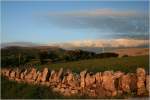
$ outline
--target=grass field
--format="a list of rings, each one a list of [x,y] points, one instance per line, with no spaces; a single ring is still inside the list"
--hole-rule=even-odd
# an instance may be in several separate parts
[[[97,59],[93,59],[77,61],[69,62],[65,63],[61,63],[45,65],[39,66],[39,68],[48,67],[50,69],[58,69],[62,67],[62,68],[66,69],[68,68],[75,72],[77,72],[81,71],[85,69],[88,69],[88,71],[96,72],[99,71],[112,70],[117,71],[115,70],[120,70],[126,72],[135,72],[137,67],[141,67],[145,68],[148,73],[149,67],[149,56],[135,56],[133,57],[127,57],[117,58],[113,58]]]

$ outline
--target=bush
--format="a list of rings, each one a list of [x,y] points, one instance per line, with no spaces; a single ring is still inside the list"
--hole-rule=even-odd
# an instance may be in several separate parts
[[[128,55],[124,55],[121,57],[128,57]]]
[[[101,53],[96,55],[96,58],[107,58],[114,57],[118,57],[118,54],[116,53],[111,53],[107,52],[109,53]]]

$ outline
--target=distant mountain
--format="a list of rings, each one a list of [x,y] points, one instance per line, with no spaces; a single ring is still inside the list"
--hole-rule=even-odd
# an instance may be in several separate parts
[[[87,47],[83,46],[82,48],[82,46],[78,47],[75,47],[71,46],[67,48],[65,47],[67,44],[66,45],[64,44],[61,45],[57,44],[48,44],[50,45],[46,44],[38,44],[30,42],[10,42],[8,43],[3,43],[1,44],[1,48],[12,47],[25,47],[29,48],[42,50],[44,51],[51,50],[49,51],[53,51],[57,50],[56,51],[60,50],[64,51],[62,50],[76,50],[78,49],[86,51],[98,53],[109,52],[113,52],[117,50],[118,49],[125,49],[128,47],[103,47],[105,48],[101,47]],[[148,47],[147,45],[144,45],[135,47],[133,48],[148,48]]]
[[[14,46],[27,47],[31,47],[38,46],[40,45],[35,43],[29,42],[10,42],[6,43],[1,43],[1,48],[10,47],[10,46]]]

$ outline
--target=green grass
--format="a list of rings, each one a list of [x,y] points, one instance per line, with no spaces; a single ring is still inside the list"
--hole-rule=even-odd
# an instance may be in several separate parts
[[[39,99],[44,98],[46,99],[51,98],[55,99],[56,98],[62,98],[64,97],[60,95],[60,94],[52,92],[53,91],[49,88],[44,86],[32,85],[31,85],[24,83],[18,83],[14,81],[10,81],[7,79],[3,77],[1,77],[1,98],[4,99],[32,99],[30,98],[35,99]]]
[[[135,72],[137,67],[141,67],[145,68],[148,73],[149,65],[149,56],[137,56],[135,57],[127,57],[117,58],[113,58],[97,59],[93,59],[77,61],[62,63],[52,64],[39,66],[40,68],[47,67],[50,69],[58,69],[62,67],[62,68],[67,69],[69,68],[70,69],[75,72],[79,72],[85,69],[89,69],[88,70],[93,72],[109,70],[115,70],[113,71],[120,70],[126,72]]]

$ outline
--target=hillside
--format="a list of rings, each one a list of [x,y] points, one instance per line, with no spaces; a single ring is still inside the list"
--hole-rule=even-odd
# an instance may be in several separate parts
[[[125,48],[121,49],[117,49],[112,51],[116,53],[120,55],[118,56],[125,56],[123,55],[134,56],[138,56],[145,55],[149,55],[149,48]]]

